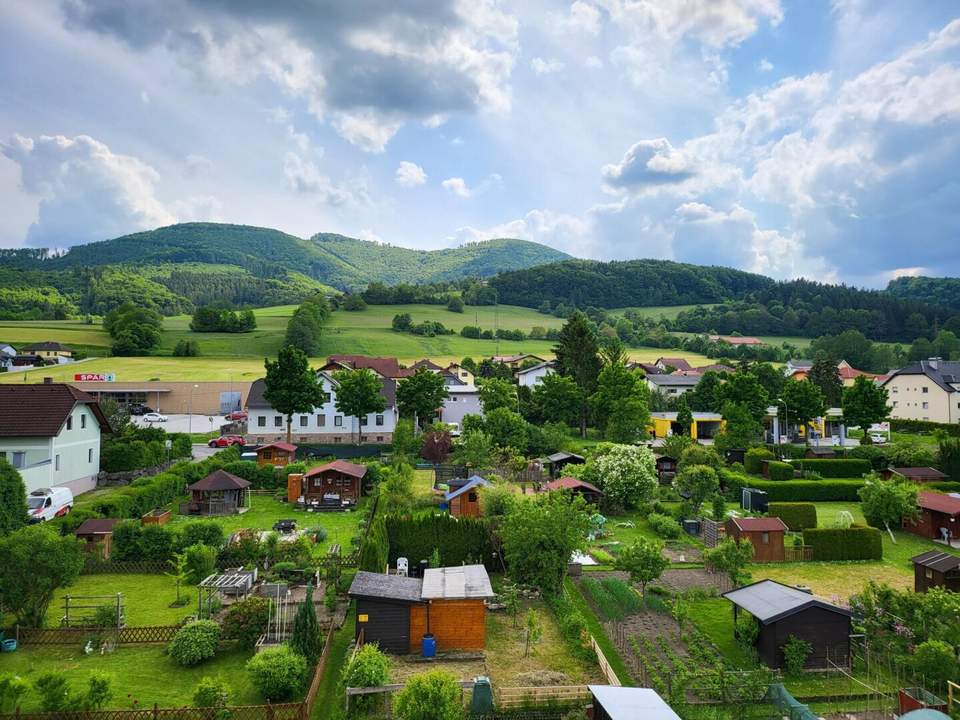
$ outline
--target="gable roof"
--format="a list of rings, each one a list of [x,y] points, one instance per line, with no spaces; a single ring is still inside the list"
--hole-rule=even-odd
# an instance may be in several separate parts
[[[24,351],[54,351],[73,352],[72,349],[58,342],[48,341],[34,343],[21,348]]]
[[[462,599],[482,599],[494,597],[494,593],[485,567],[481,564],[425,569],[420,598],[424,600],[441,599],[457,600]]]
[[[458,488],[454,490],[447,491],[444,495],[444,499],[447,501],[454,499],[475,488],[490,485],[489,481],[477,475],[471,477],[468,481]]]
[[[263,445],[256,448],[258,455],[263,450],[271,448],[278,449],[287,452],[296,452],[298,446],[284,442],[275,442],[269,444]]]
[[[946,479],[948,475],[932,467],[891,467],[890,471],[895,474],[911,479],[916,478],[929,478]]]
[[[561,451],[559,451],[538,459],[550,463],[555,463],[565,461],[573,462],[577,464],[585,463],[585,459],[582,455]]]
[[[635,720],[640,717],[646,720],[681,720],[676,712],[661,698],[657,692],[649,688],[626,687],[603,685],[587,685],[595,700],[612,720]]]
[[[114,518],[88,518],[75,530],[74,534],[78,536],[85,535],[103,535],[112,534],[114,527],[121,520]]]
[[[686,359],[675,357],[661,357],[657,359],[656,364],[658,365],[662,364],[671,366],[678,370],[690,370],[692,367]]]
[[[108,421],[93,396],[68,384],[62,383],[43,383],[39,384],[0,384],[0,437],[54,437],[58,435],[77,404],[87,405],[97,421],[102,432],[111,432]]]
[[[937,550],[931,550],[911,558],[912,562],[917,565],[935,570],[939,572],[947,572],[955,570],[960,570],[960,556]]]
[[[755,617],[763,625],[778,621],[812,607],[820,608],[849,617],[853,615],[850,610],[828,603],[798,589],[770,580],[764,580],[721,594],[726,598]]]
[[[386,378],[405,377],[413,373],[401,368],[396,357],[372,357],[360,355],[330,355],[327,362],[343,365],[351,369],[370,369]]]
[[[312,477],[332,470],[361,479],[367,474],[368,466],[351,463],[344,460],[336,460],[311,469],[304,475],[307,477]]]
[[[252,382],[247,398],[246,405],[247,409],[273,409],[271,404],[264,398],[265,386],[265,380],[261,378]],[[396,382],[393,378],[381,377],[381,389],[380,393],[384,400],[387,408],[395,406],[396,402]]]
[[[211,473],[204,478],[188,486],[185,490],[192,491],[207,491],[238,490],[245,489],[251,486],[250,482],[221,469]]]
[[[777,517],[735,517],[730,519],[741,531],[748,532],[772,532],[781,531],[785,532],[788,528],[781,518]]]
[[[364,571],[357,571],[347,594],[352,597],[361,597],[394,600],[405,602],[417,603],[421,601],[421,594],[422,580],[418,578]]]
[[[421,368],[425,368],[432,371],[437,372],[444,370],[444,368],[429,359],[421,359],[411,365],[411,369],[415,370]]]
[[[535,359],[543,363],[544,358],[531,353],[519,353],[521,354],[492,356],[492,361],[497,362],[506,363],[517,362],[527,358]]]
[[[921,508],[943,513],[950,515],[956,515],[960,514],[960,499],[949,495],[927,491],[921,491],[918,495],[918,504]]]
[[[681,386],[692,387],[698,384],[702,376],[698,374],[694,375],[678,374],[654,374],[646,376],[646,380],[656,386]]]
[[[550,360],[541,362],[523,369],[519,369],[515,371],[516,376],[523,375],[546,368],[551,369],[555,366],[555,361]]]
[[[958,391],[951,384],[960,384],[960,361],[946,361],[933,359],[912,363],[891,373],[883,383],[888,383],[894,378],[901,375],[924,375],[946,392],[951,393]]]
[[[709,335],[708,339],[713,342],[717,342],[722,341],[732,345],[764,345],[763,341],[756,337],[742,336],[716,335]]]
[[[600,495],[604,495],[604,493],[590,483],[571,477],[564,477],[548,482],[545,487],[549,491],[564,489],[571,490],[583,490]]]

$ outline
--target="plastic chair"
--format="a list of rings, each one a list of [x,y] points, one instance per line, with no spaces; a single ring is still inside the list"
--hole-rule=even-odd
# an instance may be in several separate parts
[[[408,558],[402,557],[397,557],[397,575],[407,577],[409,572],[409,563]]]

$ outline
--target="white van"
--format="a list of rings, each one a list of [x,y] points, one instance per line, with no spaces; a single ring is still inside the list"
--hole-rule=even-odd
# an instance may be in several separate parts
[[[64,487],[54,487],[52,488],[41,488],[31,492],[27,498],[29,518],[31,522],[43,522],[65,515],[70,512],[74,504],[74,498],[71,490]]]

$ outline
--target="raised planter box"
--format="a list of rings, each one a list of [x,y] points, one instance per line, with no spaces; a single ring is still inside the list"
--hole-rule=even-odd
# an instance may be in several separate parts
[[[167,523],[171,518],[172,514],[170,510],[162,509],[155,509],[146,514],[141,517],[141,525],[162,525]]]

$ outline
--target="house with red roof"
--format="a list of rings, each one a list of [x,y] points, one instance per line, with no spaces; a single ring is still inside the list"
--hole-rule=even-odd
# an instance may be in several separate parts
[[[905,519],[903,523],[904,530],[932,540],[945,541],[960,546],[960,497],[929,491],[920,491],[917,502],[919,513],[915,519]]]
[[[783,562],[785,558],[784,540],[787,527],[783,520],[778,517],[731,517],[725,524],[726,536],[737,541],[744,540],[750,542],[754,548],[754,562]]]
[[[544,487],[545,491],[566,490],[583,497],[587,503],[598,506],[604,493],[592,484],[576,478],[567,476],[548,482]]]

